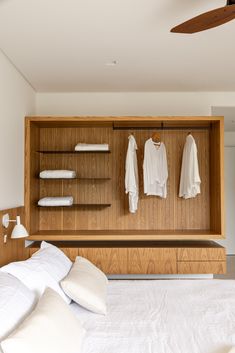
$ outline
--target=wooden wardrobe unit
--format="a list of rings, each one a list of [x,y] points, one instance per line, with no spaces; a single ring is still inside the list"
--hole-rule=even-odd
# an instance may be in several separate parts
[[[108,273],[223,273],[225,269],[225,250],[211,240],[224,238],[223,161],[223,117],[26,117],[25,170],[25,191],[26,223],[29,230],[31,240],[41,240],[54,241],[70,254],[82,254],[89,258]],[[156,130],[160,131],[162,140],[166,147],[169,176],[167,186],[167,200],[144,195],[142,170],[144,147],[144,143]],[[202,181],[200,195],[193,199],[185,200],[178,197],[182,153],[186,137],[190,131],[197,142],[200,173]],[[128,200],[124,187],[125,163],[129,133],[134,134],[138,147],[138,162],[140,182],[140,197],[138,211],[134,215],[129,213]],[[71,169],[77,172],[77,180],[39,180],[39,172],[45,169]],[[37,207],[37,200],[46,196],[70,196],[74,196],[75,204],[70,207]],[[111,151],[103,152],[74,152],[74,147],[78,142],[95,143],[108,143]],[[38,247],[36,242],[32,249]]]

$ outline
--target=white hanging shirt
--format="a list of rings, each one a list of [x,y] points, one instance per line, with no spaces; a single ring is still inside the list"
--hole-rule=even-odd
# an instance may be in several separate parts
[[[166,199],[167,193],[167,185],[168,173],[166,151],[165,146],[162,142],[158,145],[153,142],[152,137],[145,142],[144,159],[143,167],[144,175],[144,193],[148,195],[153,195],[161,197]]]
[[[128,148],[126,158],[125,182],[125,192],[130,194],[129,195],[129,210],[131,213],[135,213],[137,211],[139,195],[139,181],[138,174],[137,153],[136,155],[137,146],[136,141],[133,135],[130,135],[128,139],[129,139]]]
[[[196,197],[196,195],[200,193],[200,187],[201,181],[199,173],[198,161],[197,154],[197,147],[194,139],[191,134],[187,136],[185,145],[184,146],[182,164],[181,171],[180,186],[179,193],[179,197],[182,197],[186,199]]]

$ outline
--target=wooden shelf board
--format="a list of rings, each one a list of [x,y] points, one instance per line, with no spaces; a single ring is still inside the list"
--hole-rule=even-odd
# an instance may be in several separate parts
[[[70,206],[44,206],[36,205],[40,208],[42,209],[46,208],[44,209],[53,208],[66,208],[71,209],[71,208],[88,207],[97,207],[101,208],[106,207],[111,207],[111,204],[110,203],[100,204],[95,204],[92,203],[88,204],[74,204]]]
[[[124,248],[130,247],[147,248],[153,247],[154,248],[194,248],[192,249],[199,248],[224,248],[216,242],[205,240],[207,241],[183,241],[178,240],[174,241],[53,241],[49,242],[57,247],[64,248],[74,248],[81,247],[94,248],[98,247],[113,248],[113,247]],[[36,241],[28,247],[33,248],[40,248],[40,241]]]
[[[46,151],[42,150],[38,150],[40,151],[36,151],[36,152],[44,154],[85,154],[83,153],[87,154],[96,153],[100,154],[104,154],[111,153],[111,151],[110,150],[104,151],[67,151],[51,150]]]
[[[208,230],[158,230],[129,230],[131,231],[123,230],[65,230],[61,231],[53,230],[42,230],[30,235],[29,240],[49,240],[53,241],[60,240],[62,241],[66,239],[74,241],[78,240],[83,241],[95,241],[93,240],[102,241],[138,241],[171,240],[204,240],[219,239],[223,238],[221,234]]]

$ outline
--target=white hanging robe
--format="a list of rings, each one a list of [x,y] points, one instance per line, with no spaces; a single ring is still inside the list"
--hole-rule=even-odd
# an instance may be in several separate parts
[[[185,145],[184,146],[182,164],[181,169],[181,173],[179,193],[179,197],[183,197],[185,199],[193,198],[200,193],[200,187],[201,181],[199,173],[198,161],[197,154],[197,147],[194,139],[191,134],[187,136]]]
[[[145,145],[144,156],[143,170],[144,174],[144,193],[148,195],[153,195],[158,196],[162,198],[167,198],[167,185],[168,173],[166,151],[165,146],[162,141],[158,147],[151,138],[146,141]]]
[[[125,192],[130,195],[129,196],[129,210],[132,214],[136,212],[138,207],[139,191],[138,165],[137,162],[137,153],[136,155],[137,146],[136,141],[133,135],[130,135],[128,138],[129,140],[127,153],[126,158],[125,179]]]

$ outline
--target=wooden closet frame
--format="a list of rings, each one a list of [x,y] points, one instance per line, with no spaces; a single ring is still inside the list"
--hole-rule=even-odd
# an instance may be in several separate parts
[[[25,192],[26,224],[30,233],[30,239],[35,240],[39,240],[43,239],[50,240],[144,240],[185,240],[220,239],[225,237],[224,228],[224,159],[223,152],[224,148],[223,125],[223,117],[26,117],[25,144]],[[77,232],[76,230],[70,231],[62,230],[55,233],[52,231],[40,231],[37,226],[38,222],[37,217],[39,211],[35,204],[38,197],[38,191],[35,187],[35,171],[38,167],[38,162],[35,158],[35,146],[39,146],[39,139],[38,128],[43,127],[73,127],[84,126],[88,127],[93,125],[104,126],[110,126],[116,129],[126,129],[131,131],[133,129],[175,129],[210,129],[210,149],[215,150],[210,157],[210,186],[213,191],[210,195],[211,204],[210,217],[210,221],[211,225],[209,230],[181,230],[172,231],[164,230],[125,230],[119,231],[111,229],[93,231],[83,230]]]
[[[25,118],[25,207],[26,225],[30,234],[29,240],[37,241],[31,246],[30,254],[34,253],[38,248],[41,240],[51,241],[58,245],[73,261],[77,255],[86,257],[107,273],[114,274],[159,274],[226,273],[226,254],[225,249],[211,240],[225,238],[224,219],[224,122],[223,117],[211,117],[207,116],[191,117],[180,116],[156,117],[129,117],[125,116],[113,117],[64,117],[39,116]],[[80,128],[93,127],[110,128],[114,131],[130,133],[134,130],[145,133],[147,137],[151,130],[172,131],[177,130],[181,131],[181,148],[187,132],[193,132],[209,130],[207,143],[209,147],[209,162],[208,166],[210,170],[208,184],[210,189],[209,206],[209,229],[179,229],[175,230],[159,229],[102,229],[91,230],[87,229],[73,230],[60,229],[54,230],[50,228],[50,218],[47,217],[49,229],[40,229],[39,214],[44,211],[36,206],[40,195],[40,183],[38,177],[40,169],[40,159],[44,151],[40,151],[40,131],[47,131],[47,128],[52,128],[52,132],[59,128]],[[97,212],[106,212],[105,209],[110,203],[93,205]],[[110,180],[110,176],[97,179]],[[126,154],[126,144],[121,150]],[[123,164],[125,161],[125,155],[123,155]],[[125,144],[127,139],[125,134]]]

